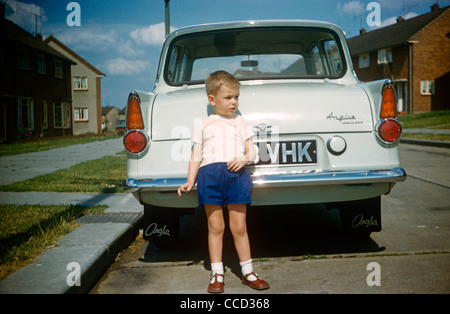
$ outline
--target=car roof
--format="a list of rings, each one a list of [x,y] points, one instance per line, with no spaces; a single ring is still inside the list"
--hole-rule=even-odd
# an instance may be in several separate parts
[[[215,23],[194,25],[181,28],[174,31],[168,35],[168,38],[190,33],[201,32],[210,30],[243,28],[266,27],[317,27],[333,29],[340,29],[337,25],[328,22],[312,20],[249,20],[247,21],[236,21]]]

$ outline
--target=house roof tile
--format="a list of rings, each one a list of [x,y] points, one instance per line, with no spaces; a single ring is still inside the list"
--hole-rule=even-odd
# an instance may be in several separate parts
[[[448,11],[450,7],[445,7],[420,16],[398,22],[395,24],[368,32],[348,39],[347,40],[352,57],[353,56],[385,48],[398,46],[407,43],[407,41],[412,39],[415,35],[436,19]]]
[[[37,36],[34,36],[11,21],[4,18],[0,18],[0,37],[2,37],[12,41],[18,42],[21,44],[38,50],[49,54],[72,64],[77,64],[72,60],[71,60],[43,42],[41,38]]]

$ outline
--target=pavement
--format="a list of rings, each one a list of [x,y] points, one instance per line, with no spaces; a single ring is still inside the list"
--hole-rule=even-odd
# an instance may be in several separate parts
[[[28,204],[53,205],[65,204],[90,206],[103,205],[109,206],[103,213],[83,215],[78,221],[82,225],[59,240],[53,247],[48,249],[30,264],[21,268],[0,281],[0,294],[17,294],[21,293],[46,294],[87,293],[114,261],[118,254],[128,247],[134,240],[138,232],[139,223],[143,217],[143,207],[131,194],[74,193],[36,192],[0,192],[0,203],[22,205]],[[123,150],[122,138],[82,144],[40,152],[4,157],[0,157],[0,184],[8,184],[28,179],[61,169],[70,167],[81,162],[98,159],[108,155],[114,155]]]
[[[54,247],[48,249],[30,264],[23,267],[0,281],[0,294],[19,293],[44,294],[88,293],[95,284],[114,261],[118,254],[128,247],[135,240],[143,215],[143,207],[129,194],[71,193],[35,192],[0,192],[0,204],[39,204],[44,205],[67,204],[76,204],[88,206],[105,205],[109,207],[101,214],[95,214],[85,215],[79,219],[82,224],[76,229],[59,240]],[[24,180],[60,169],[69,167],[83,161],[97,159],[107,155],[114,155],[123,150],[121,139],[115,139],[106,141],[75,145],[69,147],[40,152],[0,158],[0,184],[7,184]],[[401,142],[419,145],[430,145],[450,148],[450,143],[446,142],[401,139]]]

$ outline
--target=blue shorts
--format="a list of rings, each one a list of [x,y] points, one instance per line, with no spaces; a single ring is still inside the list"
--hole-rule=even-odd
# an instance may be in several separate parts
[[[197,188],[199,204],[212,204],[216,205],[239,204],[251,204],[251,192],[253,185],[250,175],[247,170],[243,168],[237,172],[231,172],[228,170],[227,163],[222,162],[207,165],[200,168],[197,177]]]

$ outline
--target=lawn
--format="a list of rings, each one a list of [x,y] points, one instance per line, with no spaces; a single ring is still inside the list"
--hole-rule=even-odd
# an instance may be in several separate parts
[[[106,193],[118,193],[122,192],[123,183],[126,179],[126,156],[122,155],[108,156],[95,160],[83,162],[66,169],[62,169],[24,181],[19,182],[7,185],[0,185],[0,191],[25,192],[31,191],[46,192],[83,192]]]
[[[408,114],[400,115],[399,119],[404,129],[422,129],[420,128],[429,129],[450,129],[450,110],[443,110],[441,111],[435,111],[427,112],[412,114]]]
[[[411,129],[419,129],[430,130],[437,129],[450,130],[450,110],[443,110],[441,111],[434,111],[421,113],[400,115],[399,120],[404,130]],[[421,133],[420,131],[414,133],[404,132],[402,135],[403,138],[421,139],[425,140],[450,141],[450,134],[435,134]]]

